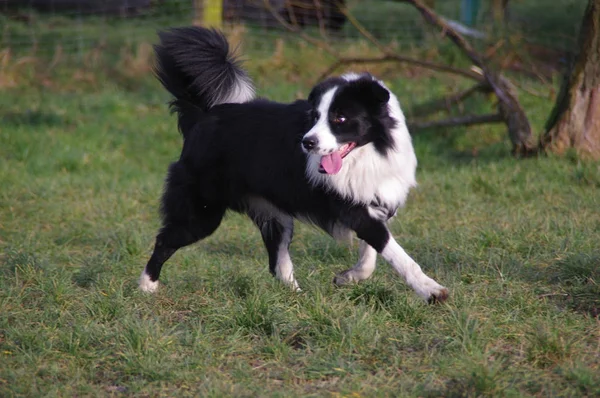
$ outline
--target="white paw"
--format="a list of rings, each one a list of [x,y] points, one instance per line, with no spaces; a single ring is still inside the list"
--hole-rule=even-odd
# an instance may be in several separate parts
[[[293,282],[286,282],[290,287],[293,291],[298,292],[302,292],[302,290],[299,286],[296,280],[291,281]]]
[[[440,285],[432,279],[428,278],[428,280],[422,281],[419,285],[414,287],[417,294],[429,303],[440,303],[446,301],[449,295],[448,289]]]
[[[140,290],[145,291],[143,292],[154,293],[158,288],[159,282],[157,281],[152,281],[149,276],[149,275],[145,273],[145,270],[140,277],[139,282],[139,286]]]
[[[288,271],[287,276],[283,277],[279,269],[276,272],[276,279],[277,279],[290,288],[294,291],[298,292],[302,291],[293,275],[293,273],[289,272]]]

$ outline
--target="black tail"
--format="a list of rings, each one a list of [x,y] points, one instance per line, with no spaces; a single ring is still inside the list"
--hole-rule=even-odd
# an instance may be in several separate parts
[[[172,29],[159,33],[160,43],[154,47],[157,60],[155,71],[156,76],[167,90],[177,98],[172,103],[173,109],[181,114],[186,109],[191,106],[206,111],[217,104],[226,103],[240,103],[248,101],[254,98],[254,88],[251,80],[244,70],[240,67],[240,63],[230,51],[229,45],[224,35],[216,30],[197,27],[184,27]]]

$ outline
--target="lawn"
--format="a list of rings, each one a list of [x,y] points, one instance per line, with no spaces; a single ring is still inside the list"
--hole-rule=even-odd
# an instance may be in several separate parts
[[[150,254],[158,223],[158,202],[167,165],[178,157],[181,140],[165,104],[168,97],[150,75],[146,64],[147,44],[120,53],[120,61],[109,69],[90,55],[81,65],[61,61],[49,68],[40,60],[10,58],[0,69],[0,185],[0,396],[330,396],[600,396],[600,210],[600,165],[582,161],[576,156],[513,159],[505,129],[499,125],[424,131],[413,135],[419,161],[418,186],[391,225],[395,237],[426,272],[452,291],[446,304],[429,306],[417,298],[382,260],[372,280],[339,289],[332,285],[333,275],[356,262],[357,245],[340,244],[313,228],[299,225],[291,251],[302,293],[292,292],[271,278],[260,236],[250,221],[232,212],[213,236],[176,254],[164,267],[160,292],[152,296],[138,291],[136,281]],[[260,85],[260,94],[283,102],[307,95],[324,54],[307,47],[288,46],[285,37],[268,52],[248,36],[245,46],[249,69]],[[469,82],[407,67],[388,65],[372,69],[389,84],[409,113],[413,106]],[[560,78],[547,84],[517,76],[520,98],[537,132],[541,132]],[[493,100],[483,96],[467,102],[466,107],[483,113],[493,109]],[[354,43],[352,52],[367,47]]]

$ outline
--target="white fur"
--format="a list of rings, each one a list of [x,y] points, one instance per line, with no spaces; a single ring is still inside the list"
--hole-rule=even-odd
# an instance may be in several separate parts
[[[389,211],[387,208],[379,206],[368,206],[367,210],[368,210],[369,215],[374,219],[386,222],[390,217]]]
[[[342,168],[338,174],[331,175],[319,173],[321,154],[309,152],[306,172],[309,180],[312,184],[322,186],[335,191],[345,198],[358,203],[370,205],[376,198],[381,205],[390,208],[395,208],[403,205],[410,189],[416,185],[415,174],[417,163],[410,136],[398,100],[394,94],[390,92],[388,107],[390,115],[396,122],[396,126],[391,132],[394,144],[385,156],[377,152],[373,144],[368,144],[353,150],[344,159]],[[324,104],[331,104],[333,95],[329,98],[324,98],[319,106],[321,117],[328,112],[321,109]],[[326,93],[335,92],[335,88]],[[383,83],[378,82],[384,87]]]
[[[341,76],[344,80],[349,81],[347,82],[358,80],[364,77],[364,74],[361,74],[350,72]]]
[[[318,142],[317,147],[310,152],[319,156],[319,160],[322,155],[326,155],[338,150],[340,146],[336,138],[332,133],[329,126],[328,117],[328,112],[334,97],[337,87],[336,87],[324,93],[319,104],[318,109],[320,115],[318,120],[311,130],[307,133],[305,135],[303,139],[316,139]]]
[[[278,256],[275,271],[276,278],[282,281],[291,287],[296,291],[300,291],[301,290],[294,276],[292,259],[291,260],[288,248],[292,238],[293,224],[293,218],[289,216],[284,225],[284,230],[282,242],[280,244],[278,250]]]
[[[268,221],[274,219],[284,227],[283,238],[278,248],[277,262],[275,268],[275,277],[288,285],[297,291],[301,290],[294,276],[293,265],[288,248],[292,238],[294,218],[284,212],[267,200],[259,196],[251,196],[246,199],[249,215],[256,221]],[[262,228],[268,228],[267,225]],[[260,231],[264,233],[269,231]]]
[[[354,267],[341,273],[336,276],[335,283],[341,285],[351,282],[356,282],[367,279],[372,275],[376,267],[377,251],[361,239],[359,247],[359,260],[354,266]]]
[[[158,288],[159,282],[157,281],[153,281],[151,280],[149,275],[144,270],[141,275],[139,281],[139,286],[140,290],[145,291],[143,292],[154,293]]]
[[[210,107],[220,104],[229,103],[242,103],[250,101],[255,98],[255,90],[252,81],[248,77],[242,76],[238,76],[236,80],[235,86],[222,97],[218,97],[213,100]]]
[[[410,287],[423,299],[428,300],[433,296],[438,297],[443,297],[447,295],[447,290],[425,274],[420,267],[402,248],[390,235],[390,239],[384,248],[381,253],[385,260],[392,265],[396,272],[402,276]]]

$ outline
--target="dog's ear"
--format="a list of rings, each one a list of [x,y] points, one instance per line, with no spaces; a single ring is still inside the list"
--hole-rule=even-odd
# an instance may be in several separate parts
[[[389,101],[390,95],[389,91],[384,87],[378,82],[378,81],[374,80],[370,82],[369,83],[370,89],[372,97],[378,102],[382,104],[386,104]]]
[[[367,103],[377,106],[387,104],[388,100],[389,102],[390,95],[389,91],[380,83],[376,80],[372,78],[367,79],[361,79],[350,83],[351,87],[353,87],[359,98],[361,98]]]

